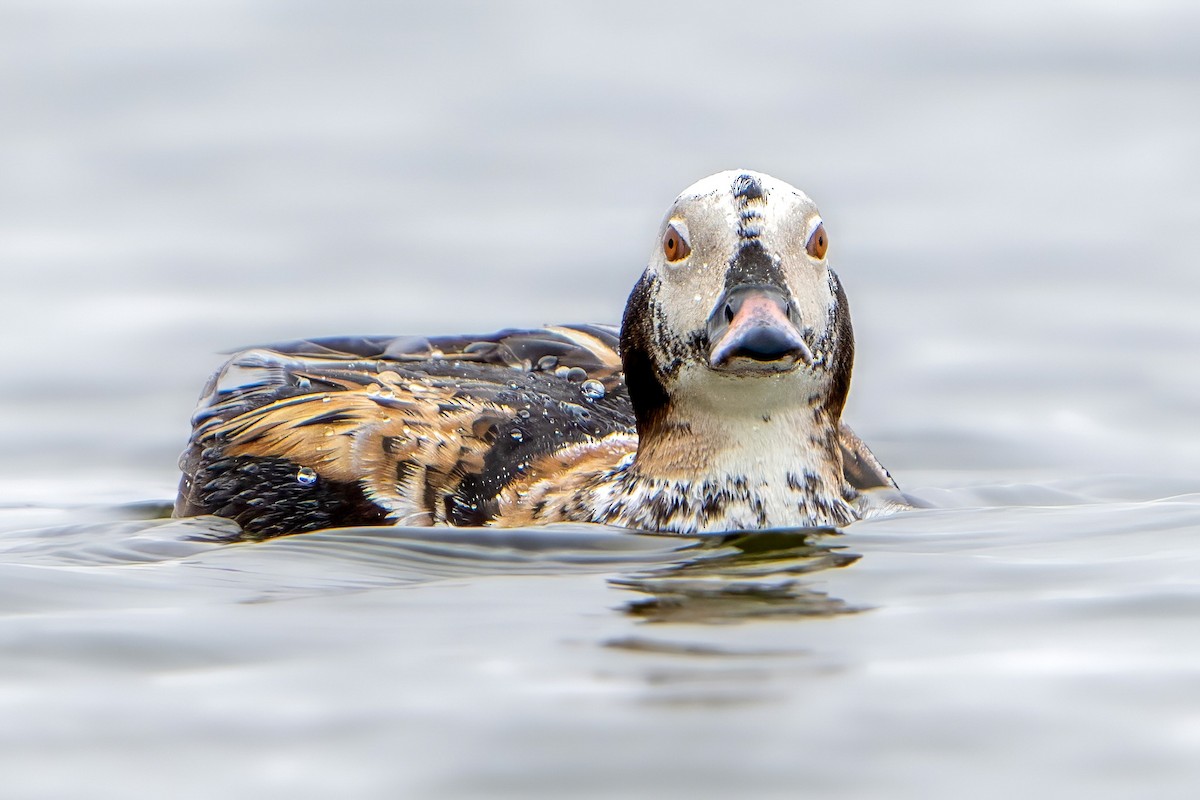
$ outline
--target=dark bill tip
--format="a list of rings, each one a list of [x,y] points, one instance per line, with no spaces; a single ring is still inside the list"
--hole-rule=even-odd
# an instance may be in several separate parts
[[[799,363],[812,363],[812,355],[801,332],[790,317],[788,300],[780,289],[770,286],[750,285],[737,287],[726,292],[710,317],[708,325],[710,346],[709,363],[715,369],[745,369],[751,371],[781,371],[789,369]]]

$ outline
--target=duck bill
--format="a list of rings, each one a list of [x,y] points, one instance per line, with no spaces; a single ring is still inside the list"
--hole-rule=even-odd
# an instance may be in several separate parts
[[[737,372],[781,372],[790,370],[801,364],[812,364],[812,354],[790,312],[790,304],[785,294],[777,287],[765,285],[743,285],[727,290],[717,304],[708,320],[709,346],[709,363],[712,369]]]

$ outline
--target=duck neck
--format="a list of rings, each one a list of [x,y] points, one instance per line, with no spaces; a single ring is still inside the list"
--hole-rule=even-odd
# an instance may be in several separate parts
[[[663,479],[715,479],[738,476],[750,483],[772,481],[792,473],[809,473],[841,481],[842,461],[837,435],[838,425],[822,408],[803,406],[758,414],[740,414],[735,416],[705,408],[672,408],[646,426],[639,426],[639,448],[634,468],[639,475]]]

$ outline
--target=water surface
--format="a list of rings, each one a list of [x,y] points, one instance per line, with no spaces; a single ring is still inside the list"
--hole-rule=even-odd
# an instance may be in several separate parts
[[[1200,17],[1189,3],[852,4],[820,9],[793,4],[498,4],[27,2],[1,3],[0,258],[7,277],[0,337],[0,793],[6,797],[862,797],[1193,797],[1200,782],[1200,646],[1197,638],[1200,511],[1200,284],[1194,254],[1200,251]],[[672,197],[702,175],[744,165],[802,186],[820,205],[854,316],[859,355],[847,418],[907,489],[933,507],[846,528],[692,540],[574,527],[499,533],[400,529],[321,532],[255,545],[227,543],[228,522],[164,519],[194,398],[222,352],[250,343],[349,333],[449,333],[560,321],[616,321]]]

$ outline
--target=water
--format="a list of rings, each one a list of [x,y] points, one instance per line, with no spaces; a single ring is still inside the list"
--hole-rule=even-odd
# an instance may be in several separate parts
[[[571,5],[176,3],[7,2],[1,4],[0,257],[6,276],[0,359],[0,793],[5,797],[250,797],[691,796],[820,797],[1194,796],[1200,776],[1200,649],[1196,640],[1200,514],[1200,315],[1200,203],[1200,15],[1187,3],[862,4],[817,10],[789,4]],[[363,529],[230,546],[227,522],[162,520],[195,395],[224,350],[250,343],[345,333],[449,333],[561,321],[616,321],[670,199],[699,176],[737,165],[763,170],[806,189],[820,206],[853,311],[859,355],[847,418],[907,489],[935,507],[851,526],[842,534],[697,541],[574,528],[498,533]]]
[[[593,401],[604,398],[606,391],[604,385],[600,382],[594,379],[590,379],[584,381],[581,387],[581,392],[587,401]]]

